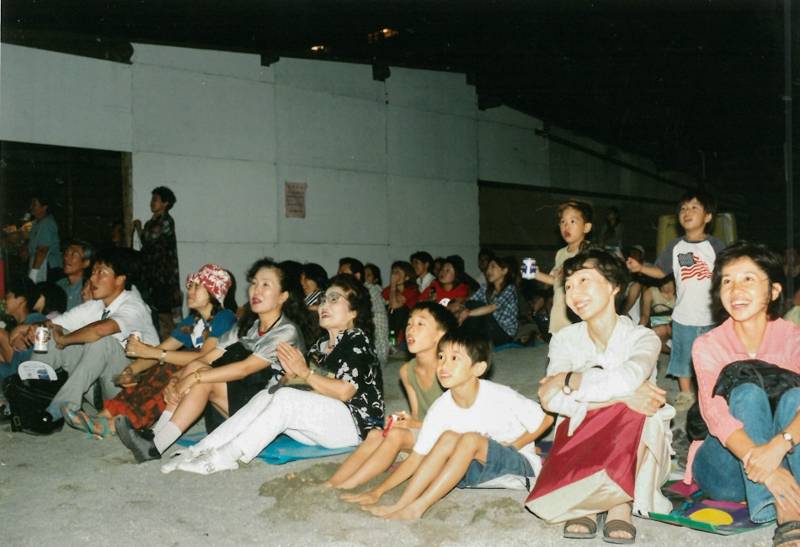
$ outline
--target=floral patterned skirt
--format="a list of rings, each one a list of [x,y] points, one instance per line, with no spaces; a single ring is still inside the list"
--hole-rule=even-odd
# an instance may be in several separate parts
[[[104,402],[104,408],[110,412],[112,416],[125,415],[129,417],[136,428],[151,427],[155,424],[166,406],[163,396],[163,392],[172,375],[183,368],[175,365],[165,364],[154,366],[144,371],[138,384],[131,388],[125,388],[115,397]]]

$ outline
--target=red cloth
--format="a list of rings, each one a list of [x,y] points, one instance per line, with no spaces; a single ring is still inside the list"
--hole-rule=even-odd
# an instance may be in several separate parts
[[[445,291],[438,282],[438,280],[434,280],[430,286],[426,288],[419,299],[424,301],[428,299],[433,288],[436,292],[436,301],[437,303],[446,298],[452,300],[458,298],[465,299],[469,297],[469,289],[466,284],[460,284],[449,291]]]
[[[603,470],[623,490],[633,499],[638,448],[646,416],[632,410],[622,403],[607,407],[589,411],[572,436],[568,438],[569,418],[562,421],[557,429],[552,448],[544,463],[534,488],[525,503],[551,493],[567,485],[572,484]]]
[[[419,301],[420,297],[420,293],[418,288],[415,283],[404,288],[403,295],[406,299],[405,305],[409,308],[411,308]],[[386,287],[382,292],[383,298],[388,301],[390,291],[390,287]]]

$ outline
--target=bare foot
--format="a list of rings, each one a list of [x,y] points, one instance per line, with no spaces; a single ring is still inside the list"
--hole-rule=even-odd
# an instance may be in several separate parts
[[[375,516],[384,517],[388,515],[397,511],[399,509],[395,506],[362,506],[362,509],[371,513]]]
[[[350,503],[358,503],[362,505],[373,505],[378,502],[379,496],[371,492],[366,492],[358,494],[350,493],[341,495],[340,499]]]
[[[398,520],[413,520],[421,518],[424,512],[414,507],[414,504],[412,504],[400,510],[390,514],[383,516],[387,519]]]

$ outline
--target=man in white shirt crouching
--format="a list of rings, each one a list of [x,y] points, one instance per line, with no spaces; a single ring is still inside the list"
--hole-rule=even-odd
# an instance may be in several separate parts
[[[114,397],[121,389],[112,382],[132,360],[125,355],[125,341],[132,332],[140,332],[144,343],[155,346],[160,342],[154,326],[150,310],[132,283],[133,263],[130,250],[114,248],[97,256],[90,281],[93,299],[43,324],[52,328],[52,336],[48,342],[47,353],[36,353],[34,359],[47,363],[57,370],[61,368],[69,374],[68,378],[42,416],[42,422],[36,433],[45,434],[61,428],[62,416],[81,409],[83,397],[98,379],[104,400]],[[35,329],[42,324],[33,324],[24,334],[32,344],[35,337]]]

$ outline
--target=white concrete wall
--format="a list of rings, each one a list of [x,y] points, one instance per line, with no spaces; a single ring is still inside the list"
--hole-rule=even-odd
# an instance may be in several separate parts
[[[334,274],[340,257],[348,255],[381,265],[388,280],[389,263],[425,249],[434,256],[460,253],[474,275],[479,236],[478,179],[524,184],[596,190],[600,181],[604,191],[660,197],[669,192],[646,179],[535,136],[540,121],[505,107],[478,112],[475,91],[461,74],[393,68],[386,82],[373,81],[370,66],[288,59],[263,68],[257,55],[135,44],[131,66],[4,44],[0,50],[0,139],[4,140],[132,152],[133,165],[134,218],[148,219],[150,190],[159,185],[171,186],[178,198],[173,213],[177,226],[182,276],[212,260],[238,275],[243,297],[247,265],[260,256],[317,262]],[[307,182],[306,219],[285,218],[284,182]],[[592,148],[599,144],[563,135]]]

